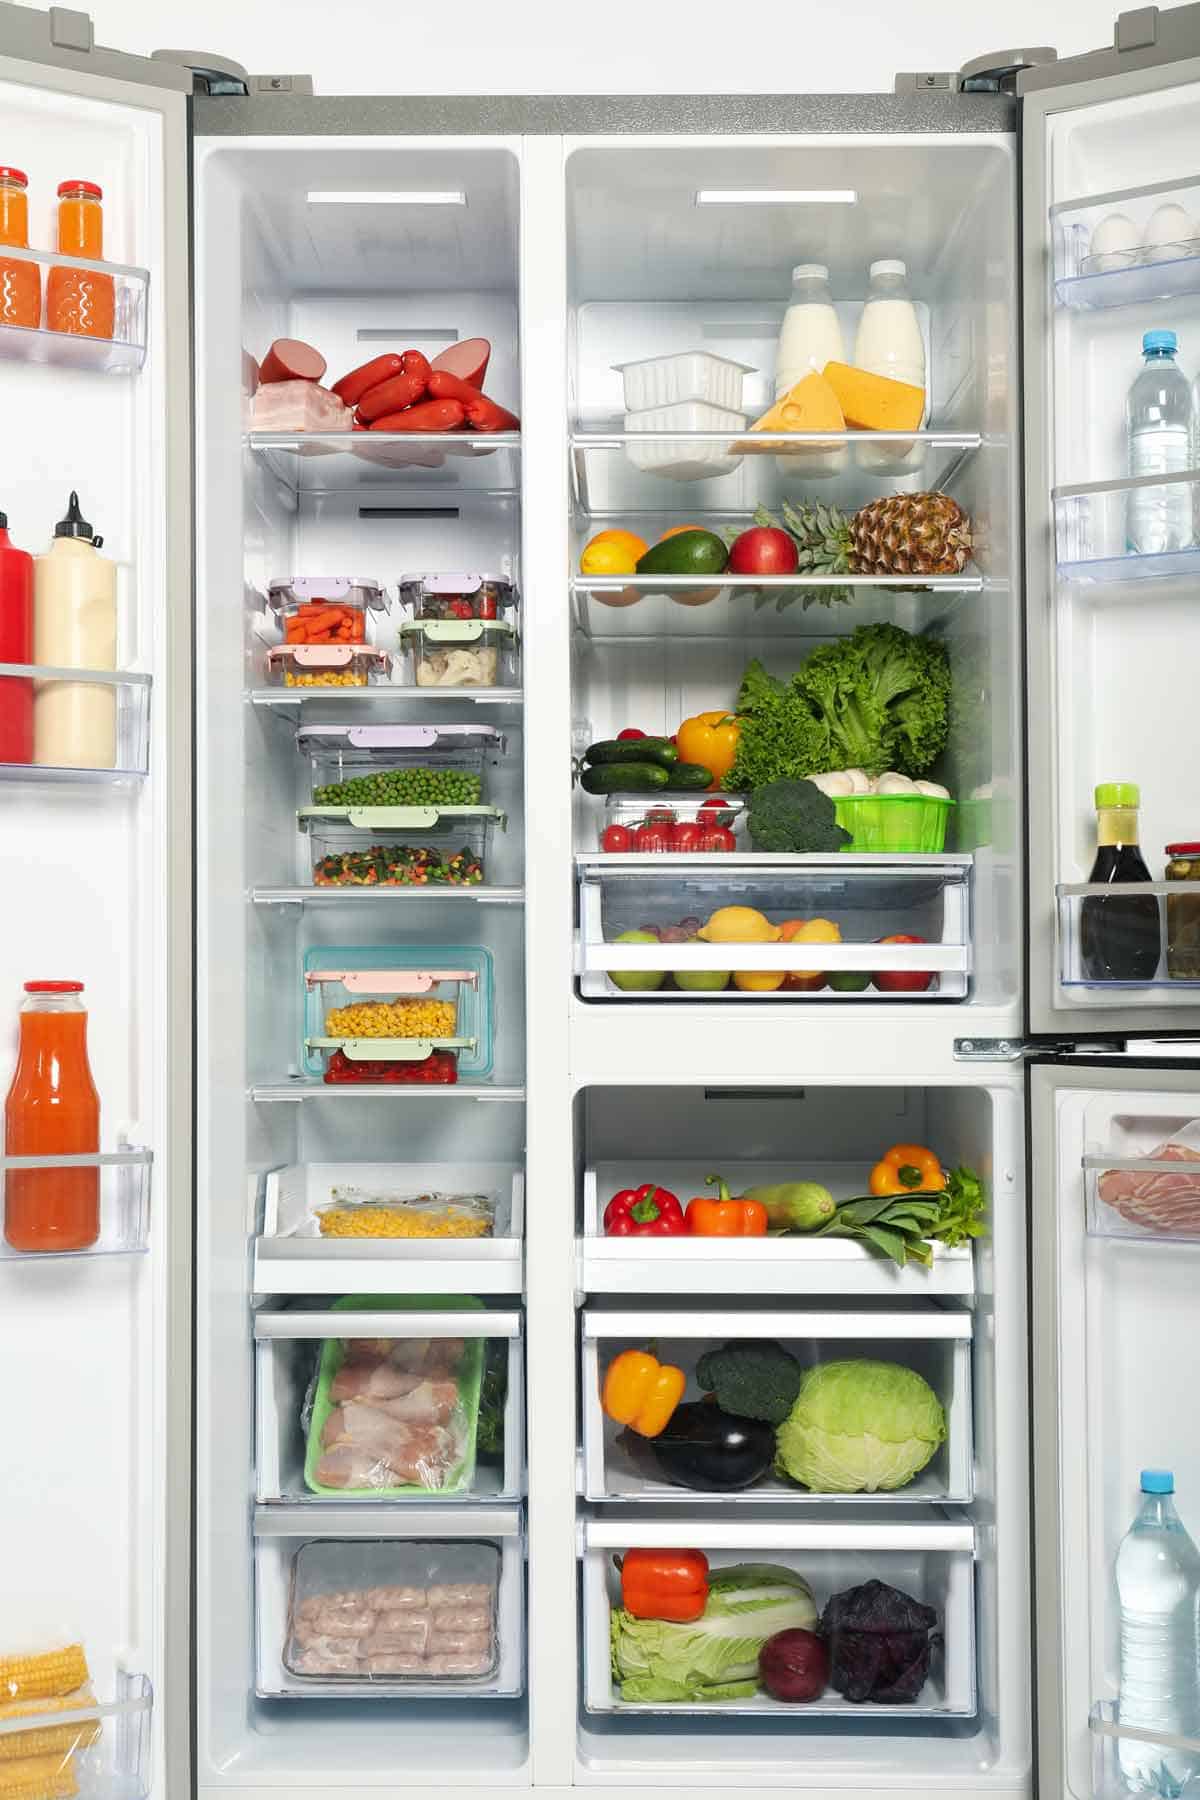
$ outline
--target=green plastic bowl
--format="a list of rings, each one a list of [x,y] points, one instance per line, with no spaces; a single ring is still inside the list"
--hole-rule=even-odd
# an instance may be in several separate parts
[[[900,794],[883,796],[867,795],[833,798],[837,823],[851,833],[851,842],[841,848],[850,853],[883,852],[895,854],[940,853],[944,848],[950,808],[956,803],[952,800],[929,796]]]

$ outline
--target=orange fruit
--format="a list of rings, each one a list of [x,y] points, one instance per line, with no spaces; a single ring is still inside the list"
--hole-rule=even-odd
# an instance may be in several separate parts
[[[589,544],[606,543],[617,544],[628,552],[635,563],[649,548],[647,541],[634,533],[623,529],[611,528],[597,533],[589,540]]]
[[[664,541],[676,535],[690,531],[703,530],[707,528],[693,524],[681,524],[670,528],[662,533],[659,542]]]

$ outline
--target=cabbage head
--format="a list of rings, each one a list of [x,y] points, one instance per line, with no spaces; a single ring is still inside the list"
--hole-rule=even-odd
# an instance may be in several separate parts
[[[844,1493],[891,1491],[904,1487],[925,1467],[947,1436],[944,1409],[926,1381],[916,1372],[899,1364],[863,1358],[819,1364],[806,1372],[790,1414],[777,1431],[777,1472],[817,1492]]]
[[[712,1702],[754,1697],[758,1690],[758,1656],[764,1642],[777,1631],[794,1628],[815,1629],[818,1615],[808,1583],[794,1570],[774,1564],[740,1564],[711,1571],[705,1614],[691,1623],[638,1619],[623,1608],[613,1607],[610,1617],[612,1673],[626,1703]]]

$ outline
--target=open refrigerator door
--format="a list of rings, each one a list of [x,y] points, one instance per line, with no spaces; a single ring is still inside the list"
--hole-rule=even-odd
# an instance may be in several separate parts
[[[43,15],[9,7],[0,21],[0,115],[4,168],[0,339],[6,423],[0,482],[12,547],[4,549],[0,774],[5,793],[5,948],[0,956],[6,1103],[0,1267],[0,1358],[9,1374],[0,1579],[0,1770],[25,1793],[137,1797],[186,1791],[189,1782],[190,1332],[191,1192],[190,518],[187,123],[188,74],[94,48],[84,14]]]

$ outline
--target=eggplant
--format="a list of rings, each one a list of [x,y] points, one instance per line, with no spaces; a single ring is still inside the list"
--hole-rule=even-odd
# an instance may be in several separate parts
[[[769,1424],[727,1413],[708,1400],[679,1405],[663,1431],[652,1439],[640,1438],[635,1454],[643,1469],[677,1486],[698,1491],[731,1492],[752,1486],[772,1467],[775,1451],[775,1431]]]

